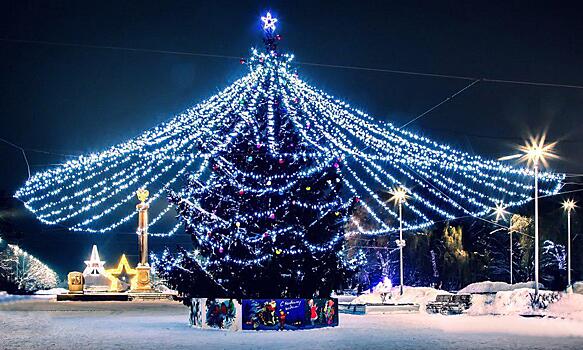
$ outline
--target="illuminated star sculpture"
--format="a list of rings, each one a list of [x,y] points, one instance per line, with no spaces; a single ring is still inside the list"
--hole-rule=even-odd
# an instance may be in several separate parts
[[[129,263],[125,254],[123,254],[116,268],[110,269],[106,271],[112,276],[123,282],[130,284],[131,289],[135,289],[137,284],[136,278],[137,274],[136,269],[132,268]],[[117,289],[117,279],[116,281],[112,281],[112,285],[111,289]]]
[[[261,18],[261,19],[263,22],[264,23],[263,28],[264,31],[275,31],[276,28],[275,25],[278,21],[278,19],[272,16],[270,12],[267,12],[266,16],[262,17]]]
[[[105,261],[101,261],[100,258],[97,247],[96,245],[93,245],[90,260],[85,261],[86,267],[83,273],[84,276],[91,275],[108,275],[104,267]]]

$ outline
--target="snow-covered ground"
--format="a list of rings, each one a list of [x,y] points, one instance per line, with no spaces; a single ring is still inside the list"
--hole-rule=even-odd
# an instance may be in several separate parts
[[[30,299],[23,301],[0,304],[0,349],[177,349],[181,348],[198,349],[357,349],[522,349],[583,349],[583,323],[572,320],[542,318],[525,318],[518,316],[449,316],[420,314],[356,315],[340,314],[340,327],[304,331],[268,332],[245,331],[241,332],[209,331],[189,328],[187,321],[188,309],[181,304],[169,302],[61,302],[38,299]]]

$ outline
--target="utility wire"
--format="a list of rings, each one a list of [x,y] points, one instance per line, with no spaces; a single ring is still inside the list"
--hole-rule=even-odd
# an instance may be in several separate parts
[[[29,164],[25,150],[25,149],[3,138],[0,138],[0,142],[1,141],[21,151],[22,154],[26,164],[27,168],[28,175],[28,179],[30,179],[31,175],[30,165]]]
[[[536,86],[545,87],[552,87],[578,89],[583,89],[583,85],[529,81],[504,79],[482,78],[458,75],[421,72],[383,68],[347,65],[340,65],[301,61],[295,62],[300,65],[331,68],[377,72],[427,77],[453,79],[472,81],[479,81],[495,83]],[[117,46],[109,46],[82,44],[61,42],[34,40],[4,38],[0,38],[0,41],[6,42],[30,44],[50,45],[55,46],[113,50],[135,52],[140,52],[160,54],[167,54],[187,56],[193,56],[214,58],[233,59],[240,60],[241,56],[190,52],[164,50],[141,48],[136,48]]]
[[[470,88],[474,85],[480,81],[479,79],[475,80],[471,83],[445,99],[436,105],[432,107],[424,112],[401,126],[401,129],[426,115],[440,106],[448,102],[464,91]]]

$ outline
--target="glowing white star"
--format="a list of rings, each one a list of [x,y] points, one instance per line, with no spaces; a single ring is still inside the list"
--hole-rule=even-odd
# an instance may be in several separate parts
[[[89,261],[85,261],[86,267],[83,273],[84,276],[91,275],[97,275],[106,273],[104,267],[105,261],[101,261],[99,255],[96,245],[93,245],[91,256]]]
[[[265,17],[261,17],[261,19],[264,23],[263,28],[265,31],[275,31],[276,27],[275,28],[275,23],[277,23],[278,19],[272,16],[270,12],[268,12]]]

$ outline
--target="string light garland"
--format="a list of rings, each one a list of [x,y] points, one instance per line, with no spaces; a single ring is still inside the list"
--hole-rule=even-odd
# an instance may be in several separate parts
[[[235,163],[222,159],[213,165],[230,171],[234,179],[243,177],[265,185],[261,187],[240,186],[236,190],[240,196],[262,195],[270,193],[285,193],[307,178],[331,165],[338,169],[344,189],[341,195],[345,205],[350,198],[357,198],[376,226],[367,230],[359,229],[353,233],[377,235],[397,232],[396,210],[381,198],[381,191],[400,186],[408,187],[411,198],[403,204],[407,209],[402,226],[407,230],[416,230],[430,226],[436,221],[463,215],[486,215],[495,204],[503,202],[508,207],[521,205],[533,199],[532,170],[525,167],[516,167],[466,153],[385,122],[378,121],[347,103],[308,84],[300,78],[293,66],[294,55],[280,53],[273,49],[280,37],[274,34],[277,19],[268,14],[262,18],[267,51],[252,50],[250,58],[242,62],[251,71],[220,92],[170,120],[146,131],[137,137],[101,152],[83,156],[59,166],[33,175],[15,194],[43,223],[63,225],[74,231],[104,233],[120,227],[136,216],[131,199],[138,188],[148,186],[153,194],[148,201],[153,211],[152,236],[170,236],[180,229],[181,223],[170,222],[174,212],[165,198],[167,191],[180,191],[183,177],[189,175],[189,181],[207,182],[213,172],[209,159],[230,147],[233,141],[242,137],[252,137],[258,149],[265,148],[280,166],[287,166],[286,160],[291,156],[293,160],[312,159],[315,164],[291,176],[278,173],[273,175],[257,174],[239,168]],[[314,147],[311,153],[286,154],[276,140],[280,125],[274,110],[285,107],[287,118],[302,138],[301,142]],[[233,228],[238,221],[242,230],[251,217],[269,217],[283,205],[310,206],[315,210],[327,211],[326,205],[284,201],[270,210],[238,214],[224,220]],[[541,171],[539,178],[541,195],[555,194],[560,188],[564,175]],[[267,135],[264,139],[260,136],[255,118],[258,108],[266,104]],[[251,156],[241,155],[250,162],[256,161]],[[285,234],[278,230],[269,235]]]

